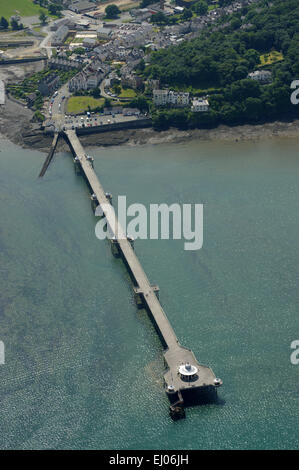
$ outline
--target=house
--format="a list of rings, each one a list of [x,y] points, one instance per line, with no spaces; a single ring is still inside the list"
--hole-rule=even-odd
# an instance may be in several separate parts
[[[121,81],[122,86],[124,87],[136,89],[141,89],[143,85],[143,81],[141,77],[140,77],[135,74],[126,74],[122,76]]]
[[[146,83],[148,88],[151,90],[155,90],[159,89],[160,83],[161,82],[157,79],[149,79]]]
[[[48,96],[52,94],[59,86],[60,82],[60,77],[56,73],[52,72],[39,82],[38,89],[43,96]]]
[[[261,83],[271,83],[272,79],[272,74],[270,71],[264,70],[258,70],[248,74],[248,77]]]
[[[69,81],[69,91],[72,93],[82,90],[86,90],[88,89],[87,82],[87,78],[85,73],[83,72],[81,72],[78,74]]]
[[[192,101],[191,111],[196,112],[204,112],[209,111],[209,103],[207,99],[198,98],[194,98]]]
[[[77,61],[73,60],[69,60],[61,58],[52,58],[48,60],[48,64],[49,68],[54,69],[59,69],[67,71],[75,69],[79,69],[82,65]]]

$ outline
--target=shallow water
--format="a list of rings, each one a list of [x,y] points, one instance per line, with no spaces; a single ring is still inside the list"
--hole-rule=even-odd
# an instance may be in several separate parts
[[[192,349],[200,362],[211,366],[225,383],[219,391],[220,404],[187,409],[187,419],[175,423],[168,417],[168,401],[162,389],[163,366],[161,345],[153,327],[145,312],[136,309],[129,277],[121,261],[112,257],[108,242],[98,240],[94,235],[95,219],[91,211],[88,190],[82,178],[75,175],[71,157],[67,153],[56,156],[43,180],[37,178],[45,155],[18,148],[8,142],[1,142],[0,163],[0,251],[1,261],[0,340],[5,342],[6,364],[0,366],[0,448],[37,449],[45,448],[96,449],[161,449],[298,448],[299,367],[290,363],[290,343],[298,337],[299,227],[298,140],[275,139],[254,143],[197,142],[88,150],[95,156],[95,168],[106,191],[127,196],[128,203],[204,203],[204,245],[200,251],[184,251],[183,241],[136,240],[135,249],[150,280],[159,284],[161,302],[182,344]]]

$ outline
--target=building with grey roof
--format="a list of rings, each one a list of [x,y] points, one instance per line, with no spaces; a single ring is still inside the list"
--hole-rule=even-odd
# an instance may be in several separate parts
[[[53,34],[51,42],[52,47],[53,46],[61,46],[64,42],[67,37],[69,32],[69,28],[65,25],[63,25],[58,28],[58,30]]]
[[[96,9],[96,7],[95,3],[93,3],[87,0],[84,0],[80,1],[75,1],[68,7],[69,9],[70,10],[80,14],[83,13]]]

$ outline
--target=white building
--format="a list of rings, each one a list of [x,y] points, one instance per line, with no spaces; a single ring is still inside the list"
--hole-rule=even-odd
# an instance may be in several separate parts
[[[153,100],[155,105],[158,106],[163,106],[167,105],[174,106],[184,107],[189,105],[189,93],[183,92],[177,92],[169,90],[165,90],[155,89],[157,90],[153,90]]]
[[[261,83],[270,83],[272,80],[272,74],[270,71],[264,70],[258,70],[249,74],[248,77]]]
[[[196,112],[204,112],[209,111],[209,103],[207,99],[195,98],[192,101],[191,111]]]
[[[5,84],[3,80],[0,80],[0,105],[4,105],[5,103]]]

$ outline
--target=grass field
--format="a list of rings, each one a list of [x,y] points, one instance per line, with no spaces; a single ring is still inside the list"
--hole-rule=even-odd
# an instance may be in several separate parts
[[[17,14],[22,17],[39,15],[42,9],[47,14],[47,10],[33,3],[32,0],[0,0],[0,17],[4,16],[7,20],[11,15]]]
[[[259,67],[270,65],[277,62],[281,61],[284,59],[283,54],[277,51],[271,51],[271,52],[260,56],[260,60],[261,64],[260,63]]]
[[[136,93],[133,89],[127,88],[122,88],[121,92],[118,96],[118,98],[134,98],[136,97]]]
[[[104,98],[102,98],[96,99],[90,96],[73,96],[68,100],[67,107],[67,113],[74,113],[78,114],[83,112],[88,111],[89,107],[92,109],[103,106],[104,102],[105,102]]]

